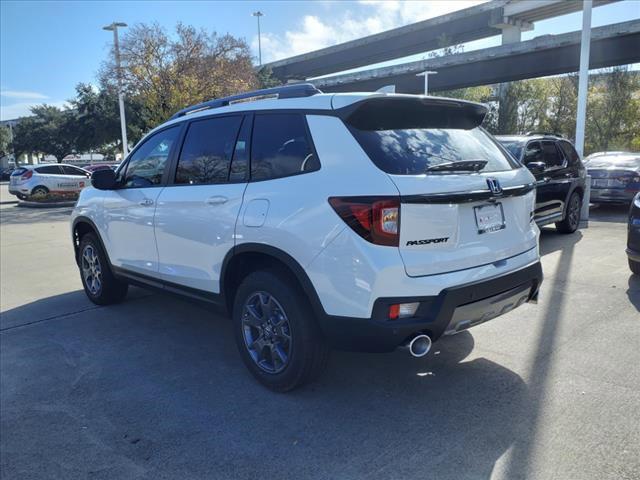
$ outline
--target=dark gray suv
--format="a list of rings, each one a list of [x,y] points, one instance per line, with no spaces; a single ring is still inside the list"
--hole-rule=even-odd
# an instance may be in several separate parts
[[[497,140],[520,162],[532,172],[536,179],[537,194],[534,218],[539,226],[555,223],[557,230],[562,233],[573,233],[579,227],[580,217],[585,188],[586,171],[577,152],[570,141],[554,134],[529,133],[525,135],[497,136]]]

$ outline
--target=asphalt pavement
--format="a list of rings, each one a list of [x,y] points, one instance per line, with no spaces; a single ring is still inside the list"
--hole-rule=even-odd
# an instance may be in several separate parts
[[[62,479],[244,479],[267,478],[290,479],[640,479],[640,278],[631,276],[625,260],[625,208],[593,208],[590,227],[568,236],[546,229],[540,238],[545,277],[538,305],[528,304],[500,318],[438,342],[427,358],[416,360],[401,352],[385,354],[333,353],[327,372],[315,385],[287,394],[275,394],[258,385],[244,368],[236,349],[229,320],[194,302],[132,288],[128,299],[120,305],[98,308],[85,298],[73,257],[68,222],[69,209],[31,210],[4,204],[0,207],[0,475],[3,479],[57,478]]]

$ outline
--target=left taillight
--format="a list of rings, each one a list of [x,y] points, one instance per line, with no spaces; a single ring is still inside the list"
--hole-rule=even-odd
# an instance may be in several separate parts
[[[400,218],[400,202],[399,197],[330,197],[329,203],[339,216],[359,235],[366,240],[376,245],[399,246]]]
[[[24,174],[22,174],[20,178],[22,182],[31,178],[33,174],[33,170],[27,170]]]

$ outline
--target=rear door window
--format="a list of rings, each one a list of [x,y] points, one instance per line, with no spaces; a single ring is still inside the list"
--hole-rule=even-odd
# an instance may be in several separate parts
[[[243,116],[230,116],[228,117],[216,117],[192,122],[188,128],[178,162],[175,179],[175,184],[206,184],[227,183],[233,153]]]
[[[558,168],[562,167],[564,163],[564,158],[562,154],[556,146],[555,142],[551,141],[541,141],[544,155],[544,161],[547,169]]]
[[[40,167],[35,168],[35,171],[40,174],[48,174],[59,175],[63,174],[62,170],[61,170],[60,166],[56,165],[50,165],[46,166]]]
[[[568,161],[569,165],[574,165],[579,164],[580,158],[577,152],[573,146],[567,141],[563,140],[558,143]]]
[[[536,141],[535,142],[531,142],[527,144],[524,155],[524,165],[534,162],[544,162],[544,156],[540,142]]]
[[[255,114],[252,138],[251,159],[251,180],[263,180],[277,178],[315,171],[321,167],[313,149],[307,133],[305,117],[301,114],[276,113],[272,114]]]

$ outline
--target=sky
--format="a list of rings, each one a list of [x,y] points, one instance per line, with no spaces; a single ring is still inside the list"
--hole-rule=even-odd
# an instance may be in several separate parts
[[[78,83],[95,83],[98,69],[108,54],[113,36],[101,28],[115,20],[130,24],[156,22],[170,31],[180,22],[223,34],[228,33],[245,39],[250,45],[257,61],[258,49],[256,18],[250,14],[262,10],[262,52],[263,62],[284,58],[465,8],[481,2],[475,0],[423,1],[228,1],[22,1],[0,0],[0,119],[5,120],[28,114],[31,106],[44,103],[62,106],[66,100],[72,98]],[[592,9],[592,27],[640,18],[640,0],[624,0]],[[581,12],[536,23],[533,31],[523,33],[523,41],[544,34],[556,34],[579,30],[581,26]],[[499,36],[466,44],[465,50],[490,47],[500,44]]]

